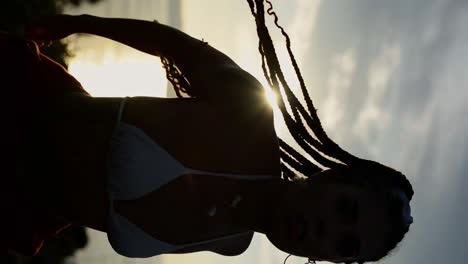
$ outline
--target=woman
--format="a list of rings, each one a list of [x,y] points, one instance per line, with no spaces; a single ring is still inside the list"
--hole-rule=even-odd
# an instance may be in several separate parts
[[[28,104],[22,104],[25,114],[17,116],[25,119],[28,133],[18,138],[25,150],[17,157],[31,168],[21,175],[19,186],[32,186],[28,193],[34,195],[37,207],[47,208],[55,218],[106,232],[113,248],[120,254],[130,257],[146,257],[167,253],[182,253],[209,251],[228,256],[240,254],[248,248],[254,232],[263,232],[278,249],[295,255],[308,257],[310,261],[356,262],[375,261],[386,255],[403,237],[412,221],[409,205],[413,192],[410,184],[401,173],[377,163],[356,158],[343,150],[326,136],[314,111],[305,110],[289,89],[282,75],[264,20],[263,1],[248,1],[256,20],[267,79],[275,89],[284,88],[290,107],[289,113],[282,100],[279,105],[289,129],[297,142],[317,163],[312,162],[277,137],[274,130],[272,109],[264,100],[263,88],[255,78],[243,70],[228,57],[212,47],[177,30],[158,23],[125,19],[100,18],[91,16],[55,16],[35,22],[27,29],[27,37],[37,41],[56,40],[74,33],[89,33],[115,40],[147,53],[162,57],[168,74],[180,95],[187,94],[189,98],[168,99],[144,97],[122,98],[95,98],[88,95],[71,75],[39,53],[32,42],[23,41],[33,55],[18,63],[28,65],[32,70],[23,72],[34,81],[34,93],[33,108]],[[314,108],[304,88],[308,110]],[[37,174],[45,176],[37,182]]]

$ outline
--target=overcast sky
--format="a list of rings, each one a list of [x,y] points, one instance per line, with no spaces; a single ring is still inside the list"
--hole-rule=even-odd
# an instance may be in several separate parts
[[[326,130],[334,140],[351,152],[364,158],[377,160],[403,171],[412,182],[416,193],[412,202],[414,222],[409,233],[398,249],[382,263],[466,263],[468,236],[468,195],[465,190],[468,185],[468,70],[466,66],[468,59],[468,0],[441,0],[350,0],[346,1],[332,0],[321,1],[311,0],[274,1],[281,22],[292,36],[293,48]],[[202,38],[229,55],[248,71],[261,78],[255,28],[246,3],[242,0],[184,0],[182,4],[181,17],[183,30],[197,37]],[[280,263],[286,255],[276,250],[261,236],[256,236],[254,243],[244,255],[233,258],[217,257],[213,254],[201,254],[156,258],[160,261],[170,263],[177,261],[212,263],[240,263],[246,261],[253,263]],[[168,21],[167,2],[154,0],[126,1],[117,0],[93,8],[74,11],[106,16],[121,16]],[[96,56],[109,51],[120,61],[131,58],[131,51],[109,43],[96,46],[96,39],[79,40],[76,60],[83,59],[85,54]],[[83,255],[98,254],[97,246]],[[292,259],[291,263],[303,263],[304,259]],[[281,44],[279,36],[275,36],[276,44]]]
[[[466,28],[468,21],[468,1],[394,1],[323,1],[319,9],[315,33],[311,35],[303,66],[307,71],[317,105],[326,118],[330,111],[341,113],[330,124],[329,131],[354,153],[392,165],[406,173],[413,183],[416,193],[412,203],[415,223],[401,247],[387,263],[465,263],[467,258],[468,224],[467,204],[468,196],[464,190],[468,182],[467,168],[468,132],[468,89],[466,61],[468,57],[468,32]]]

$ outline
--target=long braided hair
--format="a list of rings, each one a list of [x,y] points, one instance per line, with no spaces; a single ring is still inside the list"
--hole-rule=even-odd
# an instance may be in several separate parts
[[[271,89],[278,95],[277,103],[288,130],[297,144],[310,157],[307,158],[280,138],[278,138],[281,152],[281,160],[282,178],[286,180],[295,180],[298,174],[310,179],[314,175],[326,168],[341,170],[350,178],[359,179],[363,182],[372,183],[372,187],[381,193],[388,193],[389,188],[396,188],[402,191],[410,201],[414,193],[411,185],[407,178],[399,172],[376,162],[358,158],[344,150],[329,138],[322,126],[315,107],[309,94],[297,62],[291,48],[291,39],[281,25],[270,0],[246,0],[255,19],[256,26],[259,43],[258,49],[261,55],[263,74]],[[265,2],[267,4],[266,13],[273,17],[274,23],[285,39],[287,52],[299,82],[301,94],[305,107],[301,102],[286,80],[283,72],[270,34],[265,22]],[[162,56],[161,60],[168,79],[172,84],[178,97],[198,97],[197,93],[190,85],[187,79],[170,58]],[[390,212],[395,231],[385,242],[386,251],[365,261],[377,261],[384,256],[397,245],[409,228],[408,224],[400,224],[400,210],[403,205],[396,202],[397,206],[392,205]],[[365,262],[359,259],[359,263]]]
[[[257,27],[257,33],[259,37],[259,46],[258,48],[262,58],[262,67],[266,80],[275,93],[279,95],[278,105],[288,129],[296,142],[305,152],[309,154],[314,161],[327,168],[336,168],[353,164],[357,158],[342,149],[327,136],[317,115],[316,109],[310,97],[303,78],[291,48],[291,42],[289,37],[282,26],[278,24],[278,17],[274,11],[271,2],[267,0],[266,2],[269,6],[267,10],[268,14],[274,17],[274,23],[281,31],[286,40],[286,48],[300,85],[302,96],[306,104],[305,108],[297,97],[292,91],[286,80],[277,57],[275,48],[267,27],[265,23],[265,18],[264,1],[251,0],[247,0],[256,23]],[[280,139],[282,166],[283,171],[290,172],[286,175],[294,175],[290,169],[291,168],[305,176],[311,175],[321,170],[321,168],[300,154],[285,142]],[[288,103],[290,112],[285,104]],[[307,128],[312,131],[312,135]]]
[[[385,251],[373,257],[364,260],[356,259],[360,263],[367,261],[376,261],[380,259],[396,246],[409,229],[409,224],[401,222],[401,210],[404,206],[399,199],[393,198],[389,189],[396,188],[402,191],[410,201],[414,193],[411,184],[403,174],[393,169],[376,162],[358,158],[344,150],[328,137],[322,126],[315,107],[310,97],[300,70],[291,48],[291,41],[285,30],[278,22],[278,17],[274,10],[270,0],[247,0],[251,12],[255,19],[257,32],[259,39],[259,44],[258,48],[261,55],[263,73],[269,85],[275,93],[279,95],[278,106],[289,131],[297,144],[317,163],[323,167],[338,170],[343,170],[345,175],[352,180],[359,180],[367,183],[371,182],[372,187],[379,193],[385,193],[390,201],[389,213],[393,227],[393,235],[389,236],[385,242]],[[286,48],[292,65],[296,74],[305,106],[301,103],[288,84],[283,73],[268,29],[265,22],[265,1],[267,5],[266,13],[273,17],[274,23],[286,40]],[[285,142],[279,138],[283,174],[288,178],[295,174],[291,169],[306,177],[310,177],[322,169],[301,154]]]

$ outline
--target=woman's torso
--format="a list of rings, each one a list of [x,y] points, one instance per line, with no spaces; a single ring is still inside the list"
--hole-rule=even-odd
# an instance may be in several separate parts
[[[249,174],[279,175],[279,153],[271,116],[258,114],[258,117],[245,117],[228,114],[222,110],[216,109],[204,101],[195,99],[167,99],[143,97],[134,97],[127,102],[122,121],[138,127],[185,166],[207,171]],[[63,107],[66,114],[56,122],[49,126],[51,137],[58,148],[56,158],[58,163],[64,164],[63,171],[65,179],[63,183],[65,204],[69,205],[66,212],[74,221],[105,232],[108,206],[105,180],[106,176],[105,160],[107,155],[108,143],[115,126],[118,104],[121,98],[94,98],[82,96],[59,104],[59,108]],[[203,182],[203,178],[184,175],[151,194],[171,203],[152,204],[155,212],[166,212],[166,218],[159,217],[160,222],[170,222],[174,229],[162,228],[158,230],[158,225],[152,225],[151,233],[164,237],[171,236],[173,242],[182,242],[202,240],[233,231],[222,225],[211,233],[206,231],[209,224],[204,213],[197,216],[189,213],[203,201],[190,196],[188,190],[193,186],[200,186],[191,196],[198,196],[200,192],[207,193],[213,186]],[[123,214],[135,205],[127,204],[127,210],[124,204],[120,209]],[[175,230],[185,232],[177,232],[180,236],[173,236]],[[187,221],[179,219],[191,219],[190,228]],[[146,202],[142,200],[137,204],[141,205]],[[181,210],[170,210],[177,207]]]
[[[210,172],[251,175],[253,181],[257,174],[266,179],[279,174],[274,168],[279,165],[279,160],[276,139],[272,123],[267,123],[266,117],[259,116],[255,122],[250,124],[242,116],[230,116],[222,111],[218,111],[205,102],[197,100],[172,100],[153,98],[133,98],[128,104],[123,121],[141,128],[146,133],[159,145],[186,167]],[[228,200],[245,187],[246,181],[242,181],[216,177],[209,174],[203,175],[185,174],[160,189],[134,201],[123,201],[117,204],[117,211],[130,217],[135,216],[134,221],[154,236],[175,244],[184,244],[202,240],[206,240],[238,232],[247,231],[240,228],[233,228],[231,211],[220,212],[216,217],[208,217],[206,209],[214,200],[229,204]],[[158,216],[141,216],[149,207]],[[154,225],[155,220],[161,225]]]

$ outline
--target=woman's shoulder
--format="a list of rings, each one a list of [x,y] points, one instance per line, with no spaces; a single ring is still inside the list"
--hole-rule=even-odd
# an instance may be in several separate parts
[[[272,109],[266,98],[266,92],[264,87],[253,75],[239,67],[220,67],[213,72],[212,77],[207,81],[207,85],[211,85],[215,87],[211,90],[216,90],[213,95],[217,95],[214,99],[214,103],[221,103],[222,106],[230,108],[244,115],[260,114],[270,116],[272,112]]]

